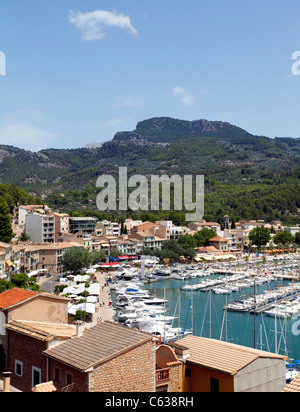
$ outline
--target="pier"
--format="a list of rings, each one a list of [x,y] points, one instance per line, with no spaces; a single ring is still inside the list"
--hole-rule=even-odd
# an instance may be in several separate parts
[[[277,299],[276,301],[270,302],[264,305],[262,305],[258,307],[254,310],[254,307],[253,309],[249,311],[251,314],[260,314],[266,311],[275,307],[275,305],[278,305],[282,303],[283,302],[288,302],[298,297],[300,297],[300,292],[299,292],[292,295],[285,297]]]

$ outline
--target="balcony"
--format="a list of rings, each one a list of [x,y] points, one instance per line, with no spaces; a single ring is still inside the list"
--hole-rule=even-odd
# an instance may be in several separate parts
[[[169,383],[170,381],[170,368],[168,368],[164,369],[156,370],[156,386],[165,385]]]

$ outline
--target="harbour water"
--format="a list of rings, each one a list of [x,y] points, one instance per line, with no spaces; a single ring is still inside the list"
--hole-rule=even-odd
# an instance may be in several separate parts
[[[181,291],[180,289],[185,283],[193,284],[198,283],[199,279],[185,281],[174,279],[170,279],[146,284],[145,289],[160,298],[165,297],[168,301],[166,305],[167,315],[173,315],[179,317],[173,322],[174,327],[180,326],[183,330],[192,331],[194,336],[209,337],[245,346],[264,350],[285,355],[294,360],[300,360],[300,314],[289,319],[276,318],[261,314],[255,316],[248,312],[232,312],[223,310],[224,306],[232,301],[242,299],[254,295],[253,286],[230,295],[217,295],[213,292],[189,291]],[[277,280],[256,287],[257,294],[267,289],[274,289],[280,286],[288,285],[290,281]],[[296,325],[299,319],[299,326]]]

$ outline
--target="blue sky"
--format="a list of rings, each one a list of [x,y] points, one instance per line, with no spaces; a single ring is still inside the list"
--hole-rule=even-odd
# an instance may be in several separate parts
[[[300,77],[292,74],[292,54],[300,49],[300,0],[265,0],[261,1],[231,0],[164,0],[160,2],[152,0],[47,0],[2,0],[0,6],[0,49],[6,56],[6,76],[0,76],[0,142],[36,151],[45,148],[77,148],[91,142],[102,142],[112,139],[116,132],[134,130],[138,122],[155,116],[167,116],[187,120],[203,119],[228,121],[258,135],[300,137]]]

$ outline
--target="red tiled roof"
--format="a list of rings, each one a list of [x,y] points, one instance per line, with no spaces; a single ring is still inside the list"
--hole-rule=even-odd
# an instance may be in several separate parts
[[[300,375],[297,375],[296,378],[283,389],[282,392],[300,392]]]
[[[222,236],[219,236],[215,237],[209,240],[211,242],[228,242],[229,240],[222,237]]]
[[[0,293],[0,310],[5,309],[14,305],[22,302],[36,295],[38,295],[38,292],[35,292],[19,288],[14,288],[7,291]]]

